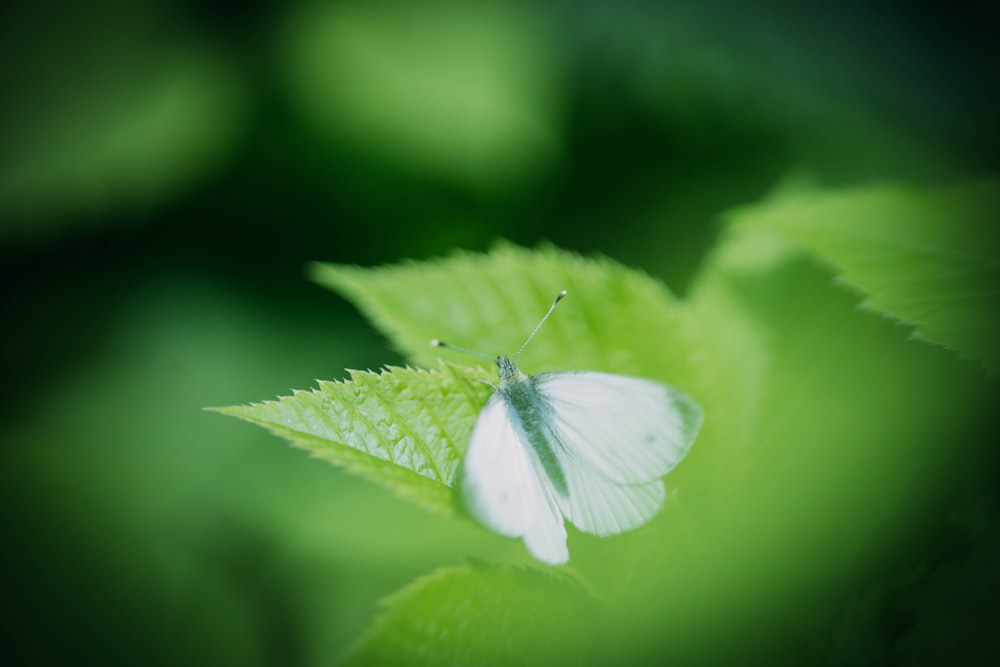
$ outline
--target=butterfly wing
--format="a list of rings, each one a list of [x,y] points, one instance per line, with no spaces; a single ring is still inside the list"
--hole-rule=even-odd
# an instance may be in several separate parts
[[[660,477],[672,468],[688,451],[701,424],[702,414],[696,403],[684,394],[663,384],[647,380],[594,372],[560,372],[540,375],[532,379],[549,406],[546,431],[566,479],[567,495],[556,498],[563,515],[582,531],[601,536],[616,534],[640,526],[654,517],[665,500],[665,489]]]
[[[557,497],[559,507],[565,517],[583,532],[601,536],[617,534],[644,525],[656,515],[665,500],[665,487],[660,479],[637,485],[624,485],[613,482],[594,470],[585,462],[575,462],[561,446],[556,453],[564,469],[569,492],[566,497]]]
[[[701,408],[687,395],[659,382],[597,372],[554,372],[535,376],[531,379],[551,405],[551,427],[555,438],[562,444],[566,454],[582,461],[612,482],[629,485],[643,484],[661,478],[682,459],[694,441],[703,419]]]
[[[528,548],[536,558],[552,565],[567,562],[566,530],[551,486],[534,454],[518,435],[500,395],[495,393],[486,404],[476,424],[462,468],[461,492],[467,508],[472,515],[487,527],[500,534],[511,537],[523,537]]]
[[[525,533],[523,537],[525,544],[534,557],[551,565],[565,564],[569,559],[567,543],[567,534],[563,518],[557,503],[555,495],[550,485],[535,478],[540,482],[538,488],[542,496],[542,503],[536,516],[535,521]]]
[[[470,513],[495,532],[512,537],[522,537],[535,558],[554,565],[568,561],[563,514],[582,531],[606,537],[637,527],[652,519],[664,502],[665,490],[661,479],[688,451],[702,422],[702,412],[696,403],[684,394],[658,382],[596,372],[562,372],[537,375],[529,379],[546,405],[543,434],[557,458],[565,480],[565,494],[557,493],[533,447],[520,436],[500,393],[491,397],[478,419],[463,467],[462,493]]]

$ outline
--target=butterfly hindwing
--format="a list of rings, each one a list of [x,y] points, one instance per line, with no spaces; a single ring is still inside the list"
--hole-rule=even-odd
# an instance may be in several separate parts
[[[581,531],[600,536],[617,534],[640,526],[652,519],[660,509],[665,498],[664,483],[660,479],[636,485],[626,485],[613,482],[591,468],[586,462],[572,461],[572,455],[563,448],[557,446],[556,450],[565,471],[569,495],[558,498],[559,506],[564,516]]]

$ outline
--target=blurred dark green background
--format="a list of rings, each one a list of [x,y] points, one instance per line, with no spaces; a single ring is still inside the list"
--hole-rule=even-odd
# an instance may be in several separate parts
[[[483,250],[499,236],[529,246],[545,240],[581,252],[601,252],[657,276],[682,295],[720,232],[716,214],[762,197],[790,176],[835,186],[889,179],[919,184],[949,183],[996,172],[999,143],[997,9],[986,1],[956,6],[907,2],[487,2],[103,2],[38,2],[0,9],[0,243],[4,270],[0,479],[4,614],[0,659],[5,664],[330,664],[368,624],[379,599],[438,565],[463,562],[463,545],[483,537],[471,523],[437,518],[297,452],[274,437],[200,408],[259,400],[343,376],[343,370],[401,362],[350,305],[305,280],[303,268],[311,260],[371,264],[439,255],[455,248]],[[978,548],[929,525],[928,568]],[[988,535],[997,517],[988,495],[967,500],[979,504]],[[844,618],[864,620],[869,598],[859,598]],[[990,560],[982,571],[997,588]]]

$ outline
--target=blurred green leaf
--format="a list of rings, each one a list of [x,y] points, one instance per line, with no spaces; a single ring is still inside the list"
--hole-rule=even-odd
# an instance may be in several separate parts
[[[559,92],[552,38],[533,14],[508,3],[476,3],[426,2],[415,5],[407,3],[313,3],[297,7],[287,23],[281,42],[290,97],[310,123],[326,137],[388,165],[479,190],[504,190],[528,181],[557,154],[556,108]]]
[[[381,372],[352,371],[350,382],[319,382],[319,390],[295,392],[292,396],[250,405],[221,408],[216,410],[259,425],[328,461],[346,467],[348,471],[384,485],[402,496],[434,510],[449,512],[452,506],[451,489],[469,436],[479,411],[489,393],[488,385],[475,382],[473,378],[486,379],[485,373],[471,369],[458,369],[442,364],[439,370],[429,371],[398,368],[390,368]]]
[[[730,229],[706,262],[690,296],[715,373],[713,391],[702,396],[706,425],[688,459],[666,480],[678,489],[684,508],[677,525],[662,521],[651,523],[650,552],[637,562],[620,606],[631,611],[620,618],[609,650],[652,640],[675,662],[732,663],[732,657],[773,650],[769,643],[802,647],[823,623],[858,570],[859,554],[889,554],[914,531],[916,517],[936,501],[949,473],[974,441],[969,436],[983,418],[986,378],[939,347],[908,341],[905,330],[873,312],[857,308],[858,293],[834,284],[832,272],[797,245],[768,230],[745,226]],[[731,639],[727,646],[714,646],[718,635]]]
[[[34,235],[70,226],[106,224],[107,216],[148,209],[209,176],[238,141],[245,126],[248,94],[233,58],[203,37],[189,24],[164,17],[156,2],[73,7],[70,3],[33,4],[5,18],[0,37],[0,89],[5,95],[0,115],[0,241]]]
[[[733,214],[734,224],[774,230],[810,248],[835,267],[843,281],[867,294],[866,306],[915,327],[915,337],[947,347],[968,358],[981,361],[995,373],[1000,367],[1000,229],[997,222],[1000,211],[1000,183],[988,182],[937,189],[883,185],[836,192],[804,192],[786,195]]]
[[[580,663],[587,652],[597,627],[595,609],[599,603],[575,580],[547,571],[509,567],[483,568],[463,566],[442,569],[413,583],[384,601],[386,610],[356,644],[347,661],[349,665],[531,665],[546,666]]]
[[[13,148],[0,157],[0,209],[6,213],[0,232],[25,234],[46,221],[59,220],[70,212],[94,214],[109,208],[150,203],[204,174],[232,144],[241,125],[241,92],[226,64],[212,55],[201,53],[170,54],[143,72],[128,76],[115,76],[112,88],[84,86],[79,82],[65,86],[57,103],[16,126],[18,133]],[[100,80],[100,72],[89,75]]]

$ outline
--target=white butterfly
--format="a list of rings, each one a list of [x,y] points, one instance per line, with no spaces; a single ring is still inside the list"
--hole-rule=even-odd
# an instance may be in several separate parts
[[[461,476],[461,494],[469,512],[483,524],[501,535],[522,538],[533,557],[554,566],[569,561],[564,517],[584,532],[605,537],[635,528],[653,519],[666,499],[662,477],[686,455],[704,419],[700,407],[690,397],[666,385],[654,381],[597,372],[552,372],[526,377],[514,362],[567,292],[562,291],[513,359],[505,355],[495,358],[434,341],[435,345],[488,358],[498,363],[500,382],[478,418],[463,464]]]

